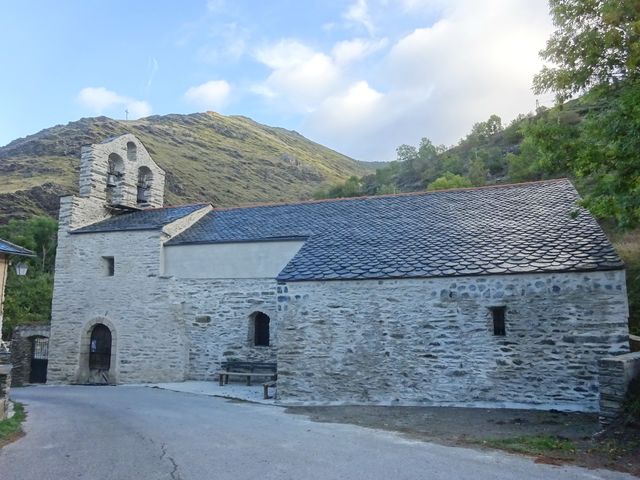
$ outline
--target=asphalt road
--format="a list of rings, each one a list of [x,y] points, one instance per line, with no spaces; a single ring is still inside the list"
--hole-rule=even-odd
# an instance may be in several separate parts
[[[279,407],[235,402],[222,399],[141,387],[46,387],[13,388],[11,397],[27,405],[26,436],[0,450],[0,480],[134,479],[139,480],[277,479],[282,480],[343,479],[347,480],[460,479],[546,479],[611,479],[634,478],[620,473],[536,464],[530,459],[502,453],[451,447],[408,440],[392,433],[346,425],[314,423],[299,415],[288,415]]]

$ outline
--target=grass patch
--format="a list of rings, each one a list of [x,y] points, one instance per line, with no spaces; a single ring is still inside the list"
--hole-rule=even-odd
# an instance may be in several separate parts
[[[536,456],[540,455],[555,456],[559,454],[564,457],[575,452],[576,447],[571,440],[553,436],[523,436],[518,437],[499,439],[491,439],[482,441],[482,445],[513,452]]]
[[[24,410],[24,407],[21,403],[13,402],[14,414],[11,418],[0,421],[0,447],[10,442],[22,433],[21,424],[26,419],[26,414]]]

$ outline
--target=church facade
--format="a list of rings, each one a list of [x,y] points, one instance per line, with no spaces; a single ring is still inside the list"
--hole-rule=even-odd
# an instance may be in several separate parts
[[[279,402],[294,404],[379,404],[522,405],[597,410],[599,358],[628,352],[628,311],[623,263],[593,218],[577,205],[578,194],[567,179],[462,190],[221,209],[205,204],[163,207],[164,174],[135,136],[127,135],[82,149],[79,196],[62,197],[50,340],[48,381],[55,383],[126,383],[211,380],[223,360],[277,361]]]

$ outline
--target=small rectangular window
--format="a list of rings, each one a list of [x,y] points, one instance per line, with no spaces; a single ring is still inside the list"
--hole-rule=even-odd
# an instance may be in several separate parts
[[[115,270],[115,268],[114,257],[108,256],[104,256],[103,259],[104,264],[105,272],[107,276],[114,276]]]
[[[506,307],[502,306],[498,306],[494,307],[490,307],[490,311],[492,312],[493,322],[494,335],[499,336],[505,336],[506,334],[505,315]]]

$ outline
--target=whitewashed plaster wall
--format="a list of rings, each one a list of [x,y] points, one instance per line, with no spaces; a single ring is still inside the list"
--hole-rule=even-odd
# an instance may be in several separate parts
[[[245,279],[264,278],[275,279],[278,274],[295,255],[302,246],[305,241],[271,241],[267,242],[247,242],[183,245],[168,246],[164,248],[164,274],[174,276],[178,278],[203,279],[207,278],[218,279]]]

